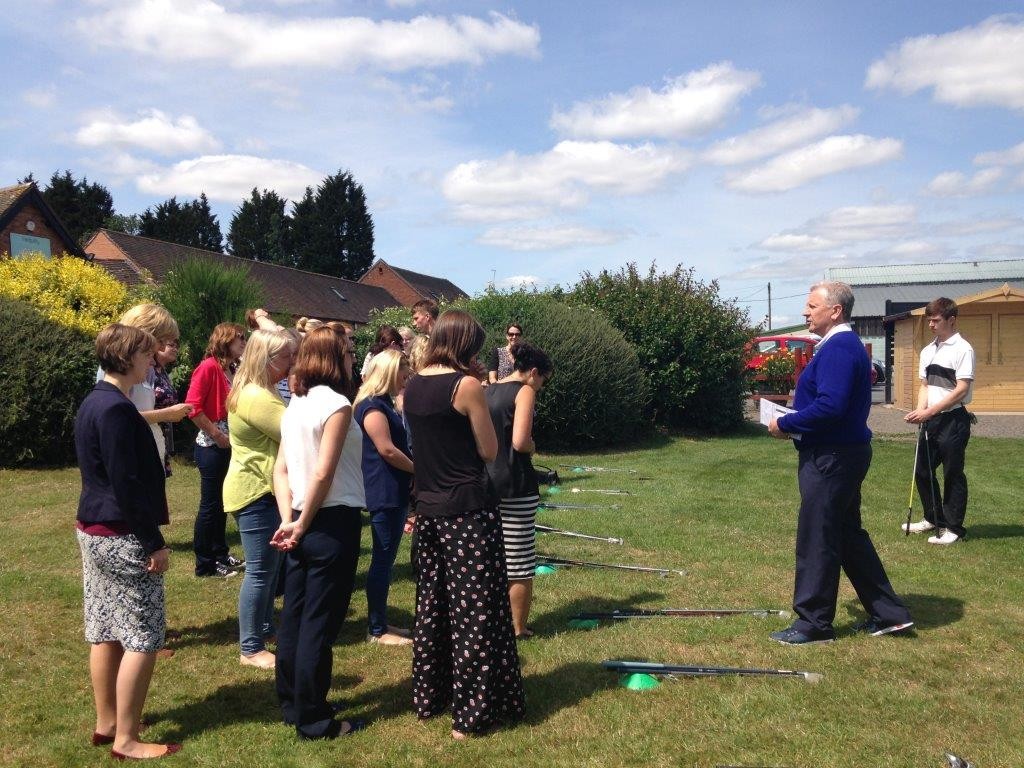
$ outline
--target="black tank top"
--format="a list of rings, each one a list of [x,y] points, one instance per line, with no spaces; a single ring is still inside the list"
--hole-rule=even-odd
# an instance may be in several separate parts
[[[486,466],[496,492],[500,498],[519,498],[538,494],[539,487],[529,454],[516,451],[512,445],[512,437],[516,398],[524,384],[517,381],[491,384],[485,391],[486,399],[491,418],[497,435],[498,451],[495,461]]]
[[[468,417],[455,410],[453,402],[457,385],[465,374],[455,372],[428,376],[416,375],[407,382],[404,398],[404,413],[410,425],[415,471],[415,513],[429,517],[450,517],[495,506],[488,491],[489,482],[484,462],[479,455]]]

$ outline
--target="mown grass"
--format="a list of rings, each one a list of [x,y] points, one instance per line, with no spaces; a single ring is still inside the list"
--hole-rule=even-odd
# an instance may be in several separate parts
[[[169,626],[183,633],[172,659],[159,662],[147,706],[151,739],[185,741],[178,763],[199,766],[626,766],[940,766],[944,748],[969,757],[981,768],[1024,766],[1021,720],[1024,573],[1020,553],[1024,530],[1020,484],[1024,440],[972,439],[968,453],[970,541],[942,549],[898,532],[906,510],[913,445],[907,438],[876,439],[873,465],[865,487],[863,516],[898,592],[908,600],[919,629],[913,637],[867,638],[848,634],[863,613],[844,579],[836,623],[841,640],[830,646],[786,648],[766,639],[785,620],[748,618],[660,620],[603,625],[592,632],[568,629],[567,620],[579,609],[628,607],[789,607],[796,500],[793,449],[752,429],[737,437],[712,439],[664,438],[632,452],[548,458],[548,464],[579,462],[640,470],[650,481],[619,473],[567,476],[559,501],[621,504],[618,510],[542,511],[539,519],[554,526],[626,539],[622,547],[542,535],[539,550],[558,556],[686,569],[685,578],[566,568],[538,579],[533,620],[540,636],[520,645],[529,707],[525,724],[458,745],[451,742],[447,717],[421,725],[410,710],[410,652],[363,643],[366,607],[361,587],[368,559],[369,533],[364,530],[359,586],[335,655],[335,694],[349,706],[345,714],[370,719],[368,731],[331,743],[299,743],[279,721],[270,675],[238,665],[236,604],[239,582],[193,579],[190,541],[199,480],[193,467],[179,463],[169,486],[173,520],[166,533],[175,551],[167,585]],[[93,719],[81,614],[79,556],[72,529],[79,484],[76,469],[0,472],[0,617],[0,764],[24,766],[106,765],[107,751],[86,746]],[[626,690],[598,665],[605,658],[633,658],[680,663],[810,670],[825,674],[819,686],[784,678],[679,679],[643,693]],[[394,622],[409,625],[414,597],[406,543],[401,553],[391,600]],[[634,490],[631,498],[570,493],[573,486]]]

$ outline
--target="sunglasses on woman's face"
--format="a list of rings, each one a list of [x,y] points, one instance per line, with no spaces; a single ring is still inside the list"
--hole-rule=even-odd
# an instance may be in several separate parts
[[[523,334],[516,332],[507,332],[507,337],[512,338],[520,337]]]

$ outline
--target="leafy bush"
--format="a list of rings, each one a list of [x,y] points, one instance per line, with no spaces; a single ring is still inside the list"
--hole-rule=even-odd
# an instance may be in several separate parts
[[[614,274],[604,271],[595,277],[586,271],[567,297],[569,301],[600,309],[634,347],[652,394],[653,418],[659,424],[719,431],[735,428],[742,423],[746,383],[743,373],[744,345],[751,339],[745,312],[719,297],[717,283],[706,284],[694,278],[693,271],[678,266],[668,274],[657,274],[653,263],[644,277],[632,262]]]
[[[648,424],[645,418],[650,397],[646,381],[640,370],[635,350],[603,315],[586,308],[569,307],[550,294],[522,291],[506,293],[491,292],[455,305],[472,313],[487,330],[487,339],[480,357],[485,358],[492,348],[506,343],[507,322],[514,320],[523,324],[527,340],[545,350],[555,363],[555,374],[539,396],[534,432],[538,445],[545,450],[576,450],[627,443],[643,435]]]
[[[201,360],[211,331],[219,322],[244,323],[245,310],[262,306],[265,301],[262,288],[248,276],[248,272],[243,266],[226,268],[212,262],[192,259],[168,272],[158,294],[160,301],[178,322],[182,344],[179,354],[180,366],[193,367]]]
[[[53,465],[74,462],[73,425],[78,406],[94,385],[96,368],[93,337],[83,330],[56,322],[39,309],[24,301],[19,301],[0,295],[0,390],[4,395],[0,402],[0,466]]]
[[[41,314],[56,324],[95,336],[105,325],[116,320],[132,303],[132,295],[125,286],[100,267],[92,265],[76,257],[46,258],[40,254],[13,259],[0,256],[0,295],[26,302],[39,310]]]

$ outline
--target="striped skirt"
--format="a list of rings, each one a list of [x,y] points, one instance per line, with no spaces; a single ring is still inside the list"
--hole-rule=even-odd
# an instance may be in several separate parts
[[[540,499],[539,495],[534,494],[529,496],[501,499],[499,506],[504,542],[507,576],[509,580],[520,580],[533,578],[536,565],[536,537],[535,520]]]

